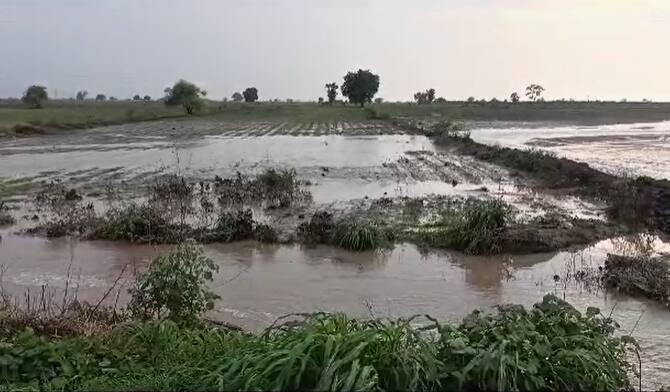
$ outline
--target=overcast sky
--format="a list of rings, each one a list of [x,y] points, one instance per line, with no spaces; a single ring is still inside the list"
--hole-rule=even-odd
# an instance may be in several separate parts
[[[261,99],[278,98],[314,99],[325,95],[324,84],[333,81],[339,84],[346,71],[367,67],[381,76],[380,96],[390,100],[409,100],[415,91],[432,87],[447,99],[506,97],[533,82],[545,86],[547,98],[638,99],[670,100],[670,51],[666,42],[670,34],[670,0],[0,0],[0,96],[20,96],[29,84],[42,83],[60,97],[72,96],[78,88],[123,98],[137,94],[160,96],[165,87],[181,77],[203,85],[215,99],[252,86],[258,87]]]

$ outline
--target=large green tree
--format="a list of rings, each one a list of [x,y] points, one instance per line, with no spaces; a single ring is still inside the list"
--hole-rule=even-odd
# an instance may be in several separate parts
[[[259,97],[258,96],[258,91],[255,87],[252,87],[245,89],[242,94],[244,98],[244,101],[247,102],[252,103],[257,101]]]
[[[180,105],[183,106],[187,114],[192,114],[201,108],[203,104],[202,97],[206,96],[206,92],[194,84],[182,79],[175,83],[173,87],[164,89],[166,94],[165,103],[169,106],[176,106]]]
[[[365,103],[370,103],[379,89],[380,79],[378,75],[374,74],[368,70],[359,69],[357,72],[349,72],[344,78],[344,82],[341,87],[342,94],[348,98],[350,102],[357,104],[363,107]]]
[[[44,101],[48,100],[48,95],[46,87],[38,85],[33,85],[28,87],[23,96],[22,99],[23,102],[35,108],[41,108]]]

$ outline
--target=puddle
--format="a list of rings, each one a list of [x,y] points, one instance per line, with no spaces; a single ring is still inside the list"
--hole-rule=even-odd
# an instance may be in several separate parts
[[[605,313],[610,311],[625,331],[630,331],[640,317],[634,335],[642,345],[644,378],[650,388],[670,383],[670,311],[650,301],[586,289],[575,283],[554,282],[553,275],[564,276],[577,262],[598,268],[607,252],[626,252],[625,241],[608,239],[582,251],[520,256],[470,257],[448,252],[422,254],[414,246],[400,245],[385,253],[352,253],[324,246],[312,248],[244,243],[208,246],[205,251],[222,267],[212,286],[222,298],[209,316],[254,329],[264,328],[279,316],[287,313],[320,311],[345,312],[353,316],[401,317],[421,313],[429,313],[443,320],[458,321],[475,308],[488,308],[501,303],[519,303],[530,306],[547,293],[554,293],[566,299],[583,311],[588,306],[599,306]],[[19,236],[4,232],[0,248],[0,259],[5,267],[4,288],[19,293],[29,287],[36,291],[43,284],[62,289],[67,281],[67,269],[72,259],[71,280],[76,282],[80,299],[96,300],[107,290],[125,266],[130,265],[126,272],[141,267],[166,248],[102,242],[73,242],[67,239],[48,240]],[[670,246],[657,240],[654,244],[657,250],[670,251]],[[121,302],[127,294],[124,287],[121,294]]]
[[[488,144],[497,144],[502,146],[545,149],[567,158],[588,163],[598,169],[615,174],[628,173],[635,175],[644,175],[660,179],[670,178],[670,121],[656,123],[624,124],[584,127],[578,126],[543,127],[525,128],[481,128],[472,130],[471,137],[476,141]]]

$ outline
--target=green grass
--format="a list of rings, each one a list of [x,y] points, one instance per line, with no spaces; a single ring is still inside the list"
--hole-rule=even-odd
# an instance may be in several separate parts
[[[538,121],[561,122],[581,124],[602,124],[662,121],[670,119],[670,103],[602,102],[555,102],[533,103],[525,102],[514,104],[501,102],[497,103],[471,103],[454,101],[441,104],[437,103],[425,105],[421,105],[405,103],[385,103],[371,105],[381,117],[401,117],[417,119],[485,121]]]
[[[448,210],[433,230],[419,232],[422,241],[431,246],[458,250],[470,254],[494,254],[500,251],[501,242],[506,229],[513,218],[513,213],[511,207],[501,200],[486,200],[468,199],[461,208]]]
[[[13,390],[329,390],[387,391],[404,390],[436,391],[441,390],[584,390],[621,390],[628,387],[623,339],[614,337],[614,323],[592,308],[584,315],[554,296],[547,296],[530,310],[519,306],[501,306],[493,313],[474,312],[459,325],[442,324],[429,318],[390,320],[356,320],[343,315],[318,314],[305,316],[304,321],[285,324],[268,330],[259,335],[204,326],[187,327],[168,321],[121,324],[108,333],[66,338],[38,336],[30,330],[0,337],[0,355],[5,371],[0,374],[2,385]]]
[[[336,246],[349,250],[356,251],[363,251],[379,249],[392,244],[393,236],[389,229],[379,222],[371,220],[356,218],[343,218],[334,225],[332,236],[332,243]]]
[[[670,306],[670,257],[666,255],[661,257],[639,256],[632,257],[609,254],[605,262],[605,267],[603,273],[603,281],[605,286],[623,293],[634,295],[639,295],[653,299],[666,306]]]

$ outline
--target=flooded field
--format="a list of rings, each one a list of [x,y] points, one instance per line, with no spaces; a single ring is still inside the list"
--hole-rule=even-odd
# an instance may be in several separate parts
[[[538,148],[554,152],[559,156],[588,163],[598,169],[615,174],[642,175],[660,179],[670,178],[670,120],[665,122],[592,126],[534,126],[530,124],[503,128],[498,127],[480,128],[472,130],[472,138],[482,143],[513,147]]]
[[[286,313],[321,311],[343,312],[360,317],[403,317],[425,312],[445,320],[458,321],[475,308],[489,308],[501,303],[517,303],[531,305],[547,293],[556,293],[583,311],[589,306],[598,306],[607,314],[611,311],[624,333],[632,331],[642,346],[644,381],[651,387],[670,383],[670,335],[667,328],[670,322],[670,311],[650,301],[605,292],[597,287],[574,281],[571,277],[575,271],[599,268],[607,252],[624,253],[631,251],[625,240],[617,239],[574,251],[522,256],[471,257],[449,252],[422,253],[412,245],[400,245],[384,253],[353,253],[322,246],[310,248],[298,246],[263,245],[247,242],[206,247],[206,252],[222,268],[211,286],[222,298],[208,317],[259,330]],[[151,258],[167,248],[94,241],[84,242],[65,239],[47,240],[18,236],[2,231],[3,240],[0,246],[0,257],[5,268],[3,286],[18,294],[29,288],[37,294],[42,284],[60,290],[65,289],[70,265],[70,296],[75,290],[81,299],[96,301],[108,290],[126,265],[125,277],[107,301],[113,301],[119,289],[121,303],[125,302],[127,285],[134,269],[142,269]],[[657,251],[670,251],[670,245],[656,240]]]
[[[242,123],[172,120],[101,128],[66,135],[17,138],[0,142],[0,197],[13,201],[17,216],[28,214],[25,197],[40,185],[57,178],[78,189],[100,206],[99,194],[110,185],[129,198],[159,174],[177,173],[193,180],[257,173],[269,167],[292,168],[311,193],[312,201],[308,212],[321,208],[346,209],[370,205],[373,200],[449,196],[504,199],[525,219],[555,211],[574,217],[604,221],[604,203],[535,192],[503,168],[468,157],[451,154],[433,144],[430,139],[371,123],[296,124]],[[286,313],[319,311],[342,312],[361,317],[401,317],[425,312],[445,320],[459,320],[475,308],[488,308],[501,303],[534,304],[546,293],[556,293],[582,310],[594,305],[609,313],[621,324],[623,333],[632,331],[643,347],[643,378],[648,388],[670,384],[670,311],[652,302],[603,291],[600,287],[573,280],[577,270],[599,270],[608,252],[625,253],[626,240],[612,239],[571,251],[514,256],[474,257],[446,251],[420,251],[415,245],[401,244],[381,253],[352,253],[326,246],[262,245],[254,242],[208,245],[206,251],[222,269],[211,286],[222,297],[208,317],[259,330]],[[114,300],[118,291],[120,304],[127,300],[127,281],[153,258],[170,247],[141,245],[63,238],[50,240],[18,234],[18,229],[27,227],[29,219],[21,219],[17,225],[0,229],[0,259],[4,289],[22,296],[27,288],[36,293],[45,285],[57,290],[76,287],[76,296],[94,302],[121,276],[121,284],[106,301]],[[670,177],[670,122],[645,125],[543,128],[494,128],[473,130],[473,139],[487,143],[543,148],[572,159],[581,160],[608,171],[625,171],[662,178]],[[670,252],[669,244],[657,240],[652,244],[657,252]]]

